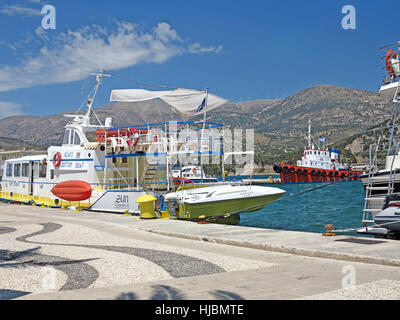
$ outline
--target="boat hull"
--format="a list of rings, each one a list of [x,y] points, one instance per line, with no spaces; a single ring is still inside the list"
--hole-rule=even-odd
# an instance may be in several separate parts
[[[396,233],[400,233],[400,208],[398,207],[390,207],[385,209],[378,214],[374,217],[374,222],[378,225],[391,231]]]
[[[294,165],[284,164],[279,165],[274,165],[274,171],[280,174],[281,182],[284,183],[299,183],[322,182],[347,181],[359,180],[360,174],[362,174],[362,171],[350,170],[331,170],[318,168],[306,167]]]
[[[371,190],[371,195],[385,195],[387,194],[387,190],[383,189],[384,187],[388,187],[388,185],[390,177],[390,171],[385,170],[387,171],[383,171],[375,173],[371,179],[371,187],[377,187],[382,189],[380,190]],[[400,193],[400,170],[396,169],[396,170],[393,174],[392,172],[393,185],[394,189],[391,193]],[[364,186],[364,188],[366,188],[368,184],[368,174],[364,174],[360,176],[362,182]]]
[[[214,222],[228,224],[236,224],[240,222],[240,214],[233,214],[226,218],[218,216],[238,211],[247,210],[240,213],[250,212],[259,210],[281,197],[283,194],[266,195],[249,198],[233,199],[201,203],[183,203],[181,210],[187,214],[181,216],[180,219],[196,219],[203,215],[207,217],[219,217]],[[245,210],[256,206],[261,206],[254,209]]]

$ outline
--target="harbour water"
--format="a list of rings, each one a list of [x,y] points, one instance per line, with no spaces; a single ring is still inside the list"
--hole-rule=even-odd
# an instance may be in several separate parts
[[[241,221],[239,225],[244,226],[273,229],[321,233],[325,231],[324,225],[333,224],[336,229],[344,229],[361,227],[362,212],[365,196],[362,181],[344,182],[336,182],[323,188],[285,199],[280,200],[256,212],[241,214]],[[327,183],[308,183],[304,184],[272,184],[267,186],[282,188],[287,192],[284,197],[326,184]],[[256,179],[266,179],[270,175],[261,175],[252,177]],[[238,177],[229,177],[235,181]],[[356,234],[354,231],[345,234]]]

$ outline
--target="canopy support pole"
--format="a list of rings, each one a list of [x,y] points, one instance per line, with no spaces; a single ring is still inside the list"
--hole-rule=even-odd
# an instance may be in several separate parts
[[[201,155],[202,147],[204,134],[206,121],[207,106],[208,102],[208,90],[210,89],[206,88],[206,99],[205,103],[204,112],[203,125],[201,137],[200,153],[200,157]]]

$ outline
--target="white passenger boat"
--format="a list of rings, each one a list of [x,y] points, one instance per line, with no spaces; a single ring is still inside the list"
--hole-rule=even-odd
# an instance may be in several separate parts
[[[190,147],[194,141],[175,138],[176,142],[171,149],[171,131],[167,122],[126,127],[112,127],[112,118],[106,118],[104,123],[92,124],[94,100],[105,73],[96,74],[96,85],[87,100],[88,111],[83,115],[64,115],[71,120],[66,126],[63,142],[58,146],[50,146],[46,154],[9,159],[5,161],[0,197],[3,201],[7,201],[56,207],[67,207],[74,206],[96,211],[125,212],[138,212],[137,198],[145,194],[151,194],[159,197],[164,192],[172,191],[169,163],[180,154],[175,150],[178,146],[183,154],[195,154],[199,151]],[[196,109],[207,95],[211,109],[223,104],[227,100],[202,91],[180,89],[172,91],[164,91],[166,101],[175,109],[186,114],[192,112],[196,113]],[[76,201],[66,200],[57,196],[54,191],[54,187],[67,180],[76,184],[69,183],[68,189],[61,193],[76,193],[88,183],[91,188],[90,197],[84,200]],[[202,123],[184,122],[177,124],[175,121],[176,130],[173,135],[178,137],[179,133],[195,126],[198,133],[201,128],[210,128],[223,125]],[[111,101],[121,100],[121,91],[112,91]],[[148,93],[144,90],[131,90],[141,94],[139,101]],[[179,102],[181,95],[185,96],[186,105]],[[87,190],[81,192],[86,194]]]

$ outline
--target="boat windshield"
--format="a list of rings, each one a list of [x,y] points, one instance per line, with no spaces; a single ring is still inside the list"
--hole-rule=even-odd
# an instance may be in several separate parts
[[[96,136],[95,132],[86,132],[85,134],[88,142],[96,142]]]
[[[64,146],[65,144],[69,144],[70,130],[66,130],[64,134],[63,142]]]

